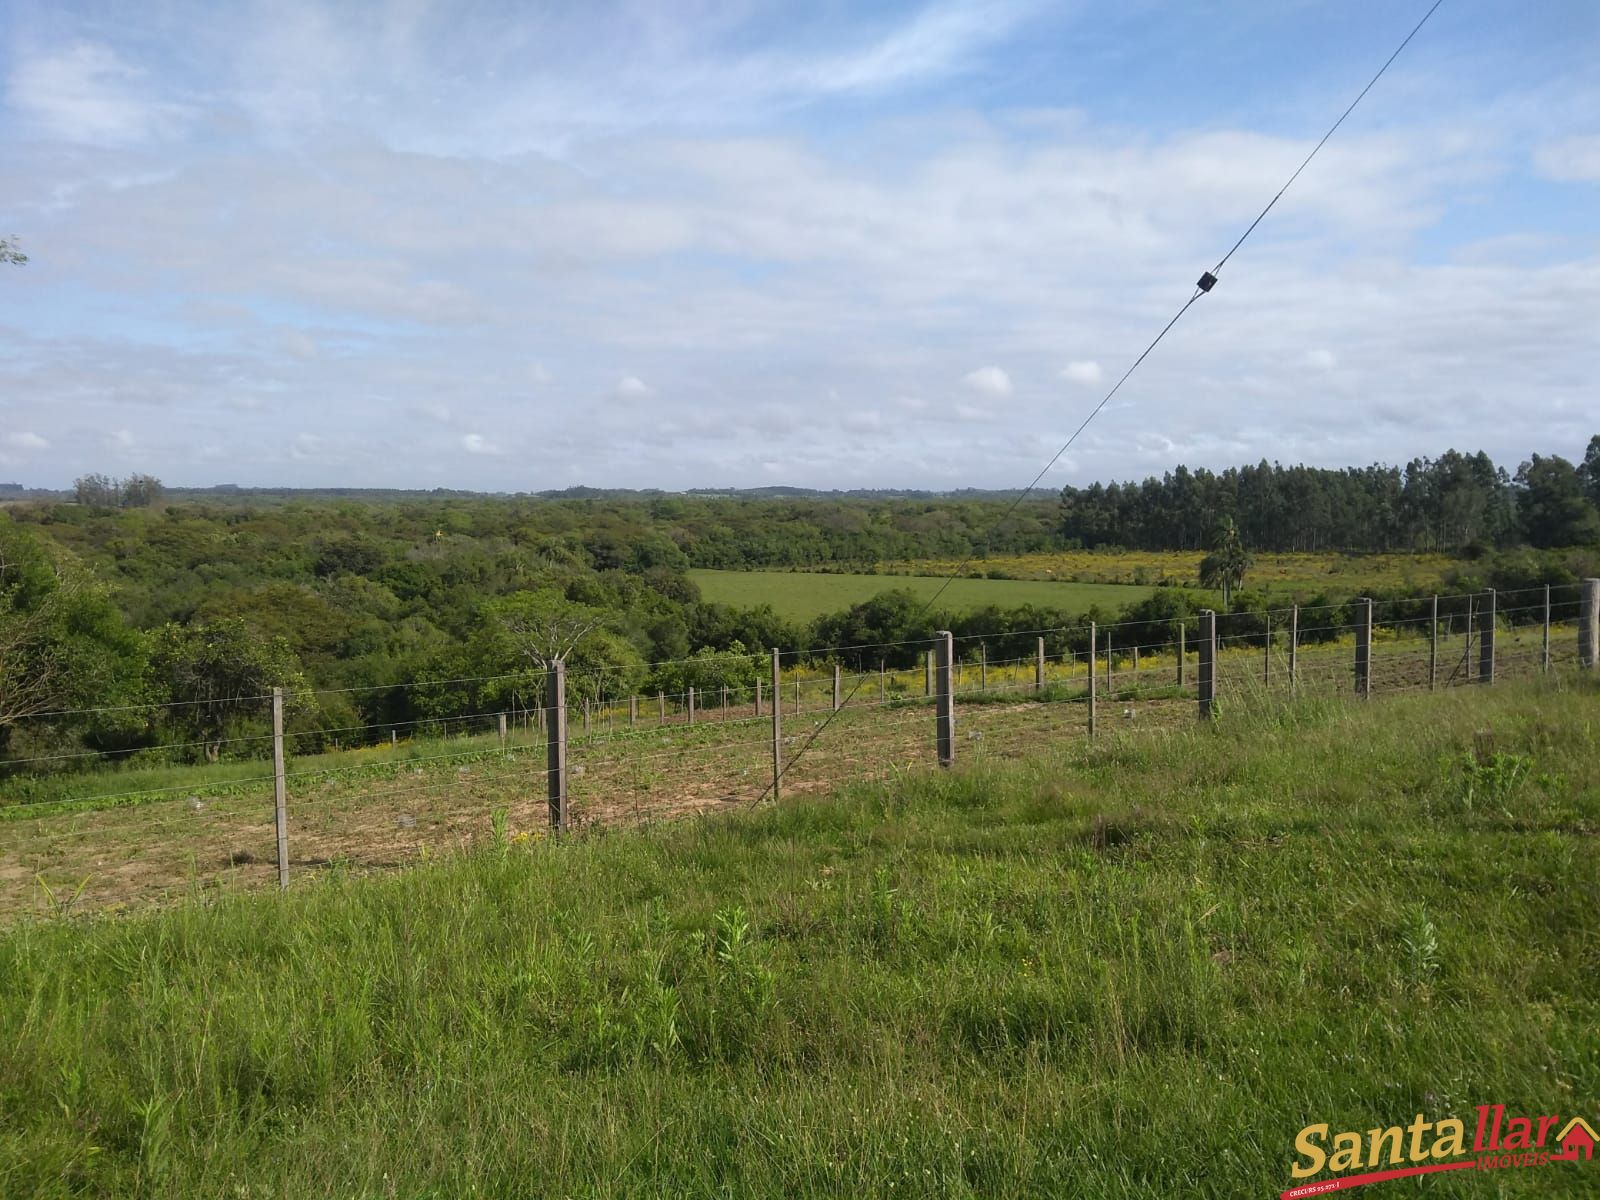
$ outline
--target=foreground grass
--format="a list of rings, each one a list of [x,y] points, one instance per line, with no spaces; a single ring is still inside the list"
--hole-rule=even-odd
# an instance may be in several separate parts
[[[991,605],[1006,608],[1028,605],[1084,613],[1096,604],[1115,611],[1144,599],[1152,589],[1123,582],[1058,582],[1041,576],[1035,579],[959,578],[946,584],[946,576],[932,570],[922,574],[860,574],[692,569],[688,574],[707,601],[746,607],[769,603],[780,616],[805,622],[870,599],[889,589],[907,590],[925,601],[944,589],[938,600],[942,611],[963,612]]]
[[[233,896],[133,918],[27,923],[0,935],[0,1195],[302,1196],[623,1195],[1270,1195],[1286,1186],[1294,1133],[1311,1120],[1357,1130],[1504,1103],[1519,1111],[1595,1113],[1600,1090],[1600,871],[1600,692],[1553,684],[1255,714],[1232,705],[1216,730],[1085,743],[1008,768],[922,776],[757,813],[442,859],[399,874],[328,879],[287,896]],[[1423,1185],[1435,1195],[1593,1194],[1596,1167],[1433,1175]]]

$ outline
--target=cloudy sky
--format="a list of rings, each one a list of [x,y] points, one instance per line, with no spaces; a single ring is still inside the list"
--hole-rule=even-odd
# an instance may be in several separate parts
[[[17,235],[32,263],[0,269],[0,480],[59,486],[85,471],[150,471],[170,482],[526,489],[590,485],[1016,486],[1031,478],[1240,232],[1421,14],[1422,2],[1099,3],[951,0],[898,4],[643,0],[632,3],[73,3],[0,0],[0,235]],[[1052,473],[1049,484],[1261,459],[1340,465],[1481,447],[1513,467],[1532,450],[1576,456],[1600,425],[1600,7],[1591,0],[1449,0],[1199,303]]]

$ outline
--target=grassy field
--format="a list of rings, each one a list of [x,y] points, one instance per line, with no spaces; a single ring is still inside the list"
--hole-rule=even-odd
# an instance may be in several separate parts
[[[806,622],[824,613],[837,612],[892,588],[905,589],[924,599],[938,591],[945,578],[931,572],[927,575],[824,574],[807,572],[694,570],[688,572],[706,600],[745,607],[768,603],[783,617]],[[1038,579],[956,579],[939,599],[940,607],[949,611],[967,611],[989,605],[1002,607],[1041,606],[1082,613],[1096,604],[1114,610],[1144,598],[1151,588],[1123,583],[1079,583],[1050,581],[1042,576]]]
[[[1257,553],[1245,580],[1245,587],[1278,596],[1307,595],[1325,590],[1356,595],[1369,589],[1410,588],[1421,589],[1440,588],[1449,569],[1460,566],[1459,560],[1440,554]],[[987,576],[991,571],[1017,581],[1064,581],[1082,584],[1177,584],[1196,587],[1202,552],[1114,551],[1061,551],[1026,555],[984,558],[965,565],[965,574]],[[882,571],[944,577],[962,566],[958,560],[930,559],[881,565]]]
[[[1600,690],[1562,675],[1552,680],[1356,703],[1229,704],[1215,727],[1064,743],[1021,762],[981,759],[946,775],[921,769],[770,808],[553,841],[505,839],[366,878],[334,871],[287,894],[227,894],[137,916],[28,921],[0,934],[0,1196],[372,1196],[1266,1196],[1289,1186],[1294,1134],[1311,1121],[1360,1130],[1502,1103],[1519,1112],[1595,1114],[1600,1090],[1600,841]],[[1425,1190],[1438,1196],[1594,1195],[1598,1166],[1432,1175]]]

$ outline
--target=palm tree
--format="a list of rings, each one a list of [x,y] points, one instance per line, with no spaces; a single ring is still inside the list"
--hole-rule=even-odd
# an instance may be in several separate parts
[[[1202,587],[1221,589],[1223,596],[1223,610],[1228,611],[1231,607],[1232,591],[1240,585],[1253,559],[1243,545],[1232,517],[1225,517],[1217,526],[1208,543],[1209,552],[1200,563],[1200,583]]]

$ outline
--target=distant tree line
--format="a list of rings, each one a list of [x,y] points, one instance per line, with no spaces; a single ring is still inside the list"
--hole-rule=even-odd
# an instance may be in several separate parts
[[[1594,436],[1581,463],[1535,454],[1511,476],[1482,452],[1468,455],[1451,449],[1435,459],[1417,458],[1402,467],[1380,465],[1335,469],[1262,463],[1215,472],[1178,466],[1159,478],[1062,489],[1058,535],[1070,546],[1197,550],[1206,546],[1222,516],[1231,517],[1245,546],[1266,551],[1352,550],[1356,551],[1451,550],[1473,545],[1584,546],[1600,541],[1600,435]]]
[[[148,507],[162,500],[164,490],[161,481],[153,476],[135,473],[125,478],[114,478],[101,474],[91,474],[80,477],[74,482],[74,496],[78,504],[89,507],[115,509]]]

